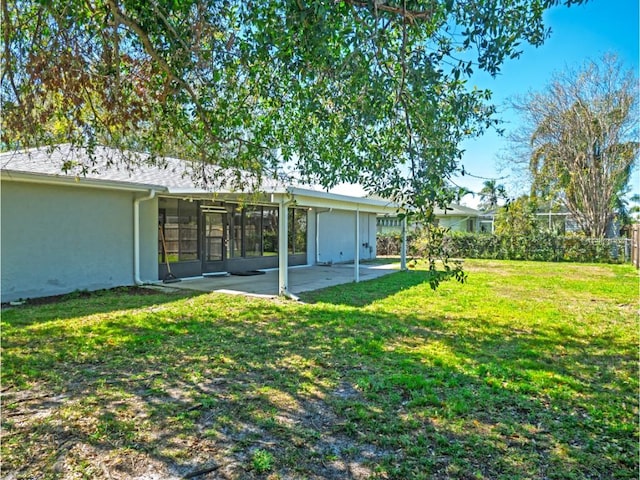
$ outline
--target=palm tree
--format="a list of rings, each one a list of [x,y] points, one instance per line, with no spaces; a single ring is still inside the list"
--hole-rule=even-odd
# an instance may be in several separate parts
[[[624,216],[626,209],[623,198],[638,151],[638,141],[620,142],[620,136],[611,133],[615,126],[611,118],[621,115],[615,111],[602,113],[587,105],[577,101],[565,111],[548,116],[540,124],[532,136],[531,143],[535,145],[530,162],[530,170],[534,178],[532,192],[543,197],[550,195],[558,197],[580,226],[583,232],[590,237],[604,237],[617,213]]]
[[[503,185],[497,183],[496,179],[492,179],[484,181],[483,186],[479,193],[481,199],[478,206],[480,210],[486,211],[494,209],[497,207],[500,200],[506,200],[507,196],[505,188]]]
[[[637,95],[637,78],[633,71],[624,69],[615,56],[606,55],[599,61],[591,61],[578,71],[568,71],[556,77],[544,91],[532,94],[514,107],[526,117],[527,146],[531,151],[529,167],[533,182],[531,193],[546,200],[553,197],[566,208],[587,237],[603,237],[608,233],[618,207],[625,207],[619,203],[626,191],[640,148],[640,143],[636,141]]]

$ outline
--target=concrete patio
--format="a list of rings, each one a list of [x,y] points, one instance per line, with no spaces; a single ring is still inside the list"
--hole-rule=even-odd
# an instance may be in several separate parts
[[[200,277],[185,279],[178,283],[161,283],[157,285],[165,288],[257,296],[275,297],[278,293],[278,269],[271,269],[261,275],[247,276],[228,275]],[[354,264],[338,264],[329,266],[316,265],[312,266],[290,267],[288,271],[289,279],[289,291],[295,295],[303,292],[315,290],[335,285],[350,283],[354,282]],[[360,264],[360,281],[365,281],[383,276],[400,270],[400,263],[390,263]]]

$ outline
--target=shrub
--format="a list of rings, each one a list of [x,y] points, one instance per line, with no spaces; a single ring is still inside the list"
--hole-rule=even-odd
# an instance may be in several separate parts
[[[535,232],[529,235],[520,235],[461,233],[455,232],[448,235],[446,241],[449,253],[452,257],[469,258],[550,261],[594,262],[601,263],[621,263],[626,260],[625,239],[595,239],[577,235],[559,235],[548,232]]]
[[[258,449],[253,452],[252,461],[253,466],[255,470],[259,473],[264,473],[270,471],[273,467],[274,460],[273,455],[269,452],[262,449]]]
[[[596,239],[574,234],[563,235],[544,231],[534,231],[528,235],[508,234],[493,234],[450,232],[444,234],[438,247],[440,254],[452,258],[472,258],[517,260],[586,262],[595,263],[622,263],[628,260],[627,239]],[[408,239],[408,252],[413,256],[427,258],[434,240],[423,232]],[[379,236],[378,245],[378,255],[397,255],[400,251],[400,235]]]

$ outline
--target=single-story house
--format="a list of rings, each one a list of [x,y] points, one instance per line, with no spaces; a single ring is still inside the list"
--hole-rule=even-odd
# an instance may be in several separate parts
[[[481,211],[468,207],[456,204],[451,204],[445,209],[436,208],[434,214],[437,225],[454,231],[463,232],[476,232],[481,230],[484,225],[482,222],[483,214]],[[387,234],[400,233],[402,228],[403,221],[394,214],[390,214],[377,217],[377,232],[381,234]],[[418,227],[414,224],[408,228],[410,229]]]
[[[83,149],[62,145],[52,148],[39,148],[0,154],[1,232],[1,302],[68,293],[77,290],[93,290],[161,281],[171,274],[181,278],[228,272],[279,268],[279,292],[288,294],[288,266],[355,262],[376,257],[376,219],[378,215],[396,214],[399,208],[388,201],[339,195],[308,188],[271,183],[263,185],[260,193],[244,193],[209,189],[188,174],[183,160],[166,158],[159,163],[143,162],[128,166],[117,161],[124,152],[99,146],[92,155]],[[358,269],[354,268],[354,280],[358,280]],[[143,160],[148,157],[127,152]]]
[[[480,229],[480,217],[482,216],[482,212],[473,208],[457,204],[451,204],[445,210],[438,209],[434,212],[439,226],[458,232],[478,232]]]

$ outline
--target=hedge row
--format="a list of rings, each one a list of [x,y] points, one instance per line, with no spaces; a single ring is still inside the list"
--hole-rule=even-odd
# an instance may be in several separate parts
[[[613,239],[593,239],[576,235],[570,235],[564,236],[541,232],[531,236],[511,236],[491,234],[465,233],[454,232],[446,235],[444,239],[443,246],[450,257],[457,258],[472,258],[495,259],[549,261],[562,261],[604,263],[622,263],[629,260],[628,240],[623,238]],[[399,235],[379,235],[377,242],[377,255],[399,255],[401,239]],[[408,237],[408,251],[414,254],[423,252],[418,252],[414,245],[422,244],[419,237]]]

